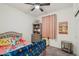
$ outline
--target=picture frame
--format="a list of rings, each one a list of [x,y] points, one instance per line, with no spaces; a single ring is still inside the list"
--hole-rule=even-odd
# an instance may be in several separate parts
[[[68,34],[68,22],[66,21],[64,22],[59,22],[59,34]]]

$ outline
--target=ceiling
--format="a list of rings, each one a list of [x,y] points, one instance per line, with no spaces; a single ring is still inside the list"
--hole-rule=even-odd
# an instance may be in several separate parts
[[[43,12],[42,12],[39,10],[35,9],[34,11],[30,11],[34,6],[22,3],[8,3],[6,4],[12,7],[16,8],[26,13],[28,13],[35,16],[39,16],[47,14],[61,9],[69,7],[72,7],[74,5],[71,3],[51,3],[50,6],[44,6],[40,7],[45,11]]]

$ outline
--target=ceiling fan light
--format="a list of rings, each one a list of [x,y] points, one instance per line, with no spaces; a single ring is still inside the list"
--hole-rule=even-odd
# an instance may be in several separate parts
[[[39,9],[41,7],[39,5],[35,5],[35,9]]]

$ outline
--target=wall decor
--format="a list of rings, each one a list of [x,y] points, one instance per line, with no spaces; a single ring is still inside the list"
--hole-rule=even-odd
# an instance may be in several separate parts
[[[64,22],[59,22],[59,34],[68,34],[68,22],[66,21]]]

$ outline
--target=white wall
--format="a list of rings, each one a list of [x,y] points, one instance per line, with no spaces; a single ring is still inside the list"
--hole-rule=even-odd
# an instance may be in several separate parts
[[[76,24],[75,25],[75,29],[76,33],[75,31],[76,39],[75,38],[76,45],[75,43],[76,47],[76,53],[79,57],[79,13],[78,16],[74,18]],[[73,8],[74,14],[75,15],[79,9],[79,4],[74,4]]]
[[[57,15],[57,38],[55,39],[50,39],[50,45],[58,48],[61,48],[61,41],[63,40],[71,42],[73,44],[73,48],[74,54],[78,54],[76,52],[77,49],[76,44],[77,46],[76,41],[76,28],[75,30],[76,26],[75,27],[76,23],[74,19],[73,9],[73,5],[72,7],[62,9],[58,11],[50,13],[51,14],[46,14],[49,15],[56,14]],[[59,27],[59,22],[65,22],[63,21],[68,21],[68,34],[59,34],[58,31],[59,31],[58,28],[59,29],[58,25]],[[41,22],[41,17],[46,16],[44,15],[42,16],[40,16],[39,19]]]
[[[2,33],[8,31],[14,31],[22,33],[25,38],[26,39],[30,41],[31,38],[30,37],[32,33],[32,24],[35,20],[36,19],[32,16],[28,14],[26,14],[15,8],[13,8],[10,6],[2,4],[0,4],[0,33]]]

